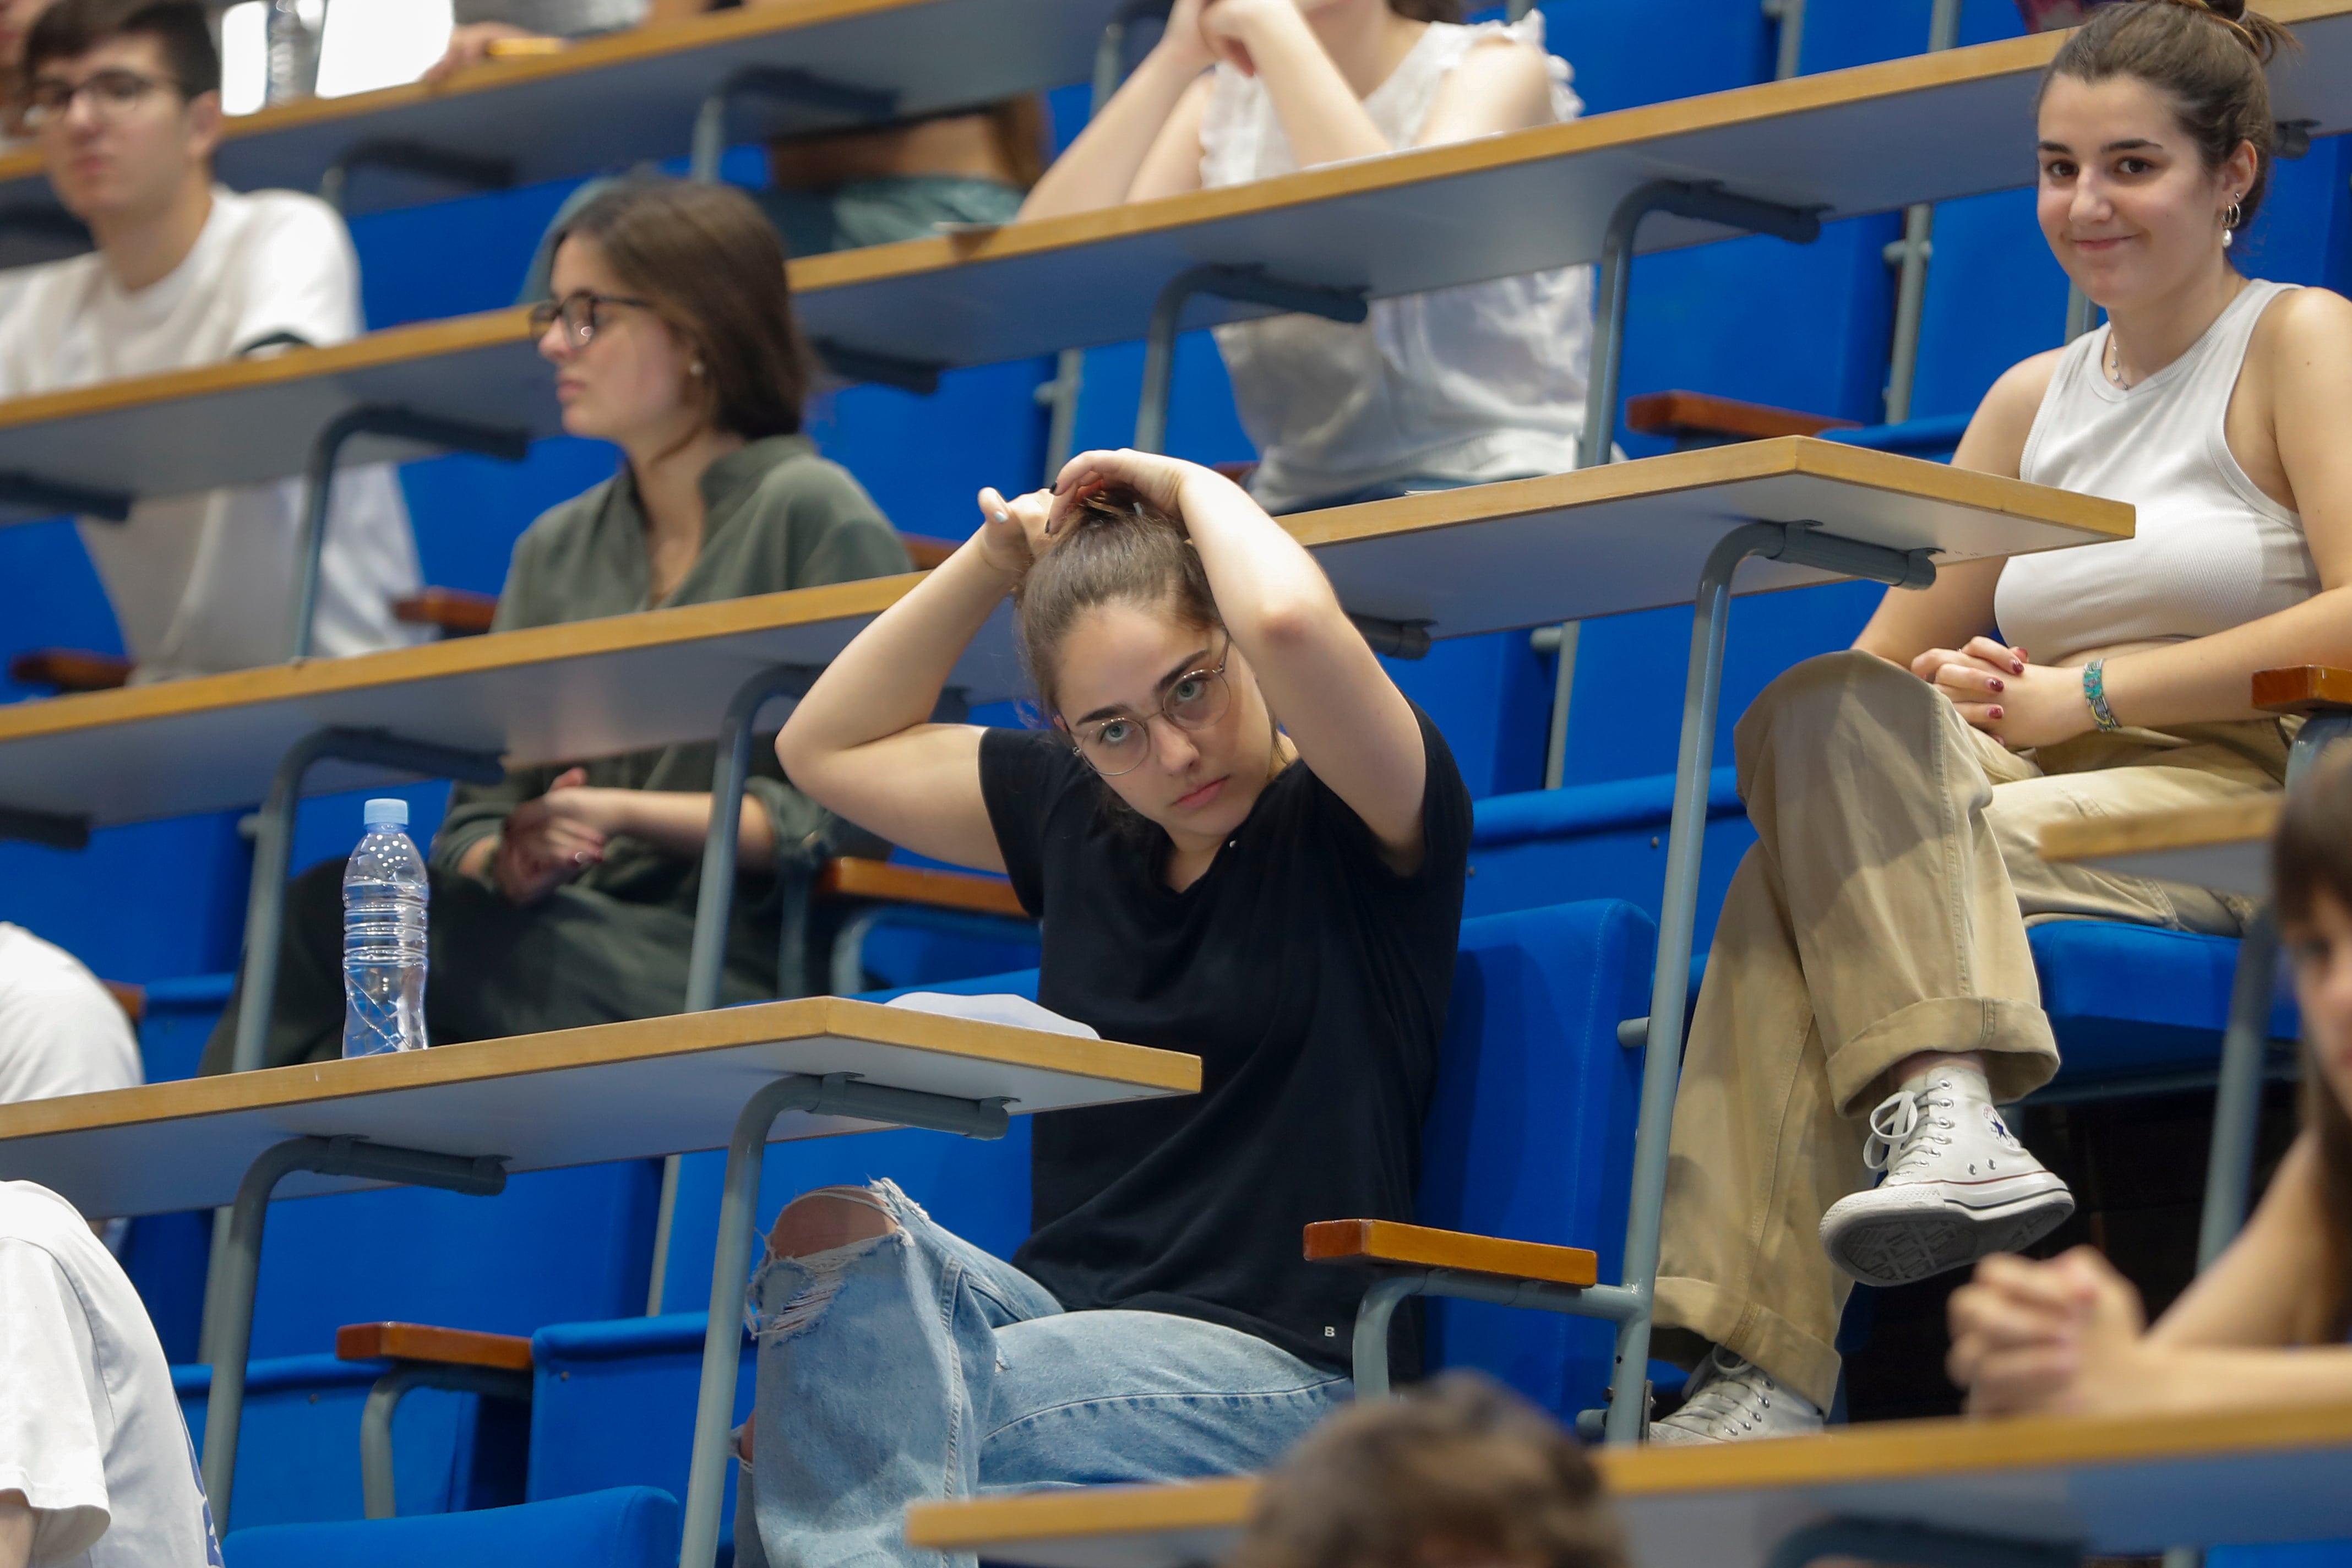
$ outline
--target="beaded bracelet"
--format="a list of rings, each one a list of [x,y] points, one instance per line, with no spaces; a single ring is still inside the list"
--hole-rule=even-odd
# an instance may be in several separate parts
[[[2084,697],[2099,731],[2113,732],[2123,728],[2111,710],[2104,689],[2104,658],[2094,658],[2084,668],[2082,679]]]

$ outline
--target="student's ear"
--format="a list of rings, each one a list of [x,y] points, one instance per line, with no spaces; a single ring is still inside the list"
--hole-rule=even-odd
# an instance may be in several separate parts
[[[188,151],[194,155],[209,161],[222,138],[225,119],[219,92],[213,90],[197,95],[189,100],[186,110]]]

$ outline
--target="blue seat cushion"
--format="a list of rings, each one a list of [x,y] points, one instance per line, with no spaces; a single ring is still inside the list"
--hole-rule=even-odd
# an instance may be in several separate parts
[[[563,1563],[566,1568],[673,1568],[680,1547],[680,1512],[670,1493],[635,1486],[498,1509],[372,1521],[268,1526],[235,1531],[223,1545],[228,1568],[409,1568],[426,1563],[436,1568],[504,1568],[521,1563]]]
[[[2061,1082],[2208,1068],[2216,1063],[2227,1019],[2240,943],[2236,940],[2101,921],[2056,921],[2037,925],[2029,932],[2043,1001],[2062,1053]],[[2294,1040],[2300,1030],[2292,997],[2275,994],[2268,1030],[2273,1040]]]

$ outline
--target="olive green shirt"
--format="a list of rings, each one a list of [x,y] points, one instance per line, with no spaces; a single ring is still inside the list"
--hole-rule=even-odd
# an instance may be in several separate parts
[[[910,566],[900,538],[848,472],[818,456],[806,436],[759,439],[711,464],[700,482],[707,508],[703,546],[691,569],[659,607],[652,604],[645,517],[634,479],[627,471],[541,516],[517,542],[492,628],[501,631],[722,600],[904,572]],[[663,906],[690,915],[697,897],[699,864],[624,835],[574,886],[629,903]],[[812,866],[834,853],[836,839],[857,834],[785,783],[771,746],[754,744],[749,793],[769,815],[781,866]],[[453,872],[470,847],[499,832],[507,815],[575,763],[562,762],[511,770],[497,786],[458,784],[430,857],[436,868]],[[714,777],[715,740],[582,762],[591,786],[707,793]]]

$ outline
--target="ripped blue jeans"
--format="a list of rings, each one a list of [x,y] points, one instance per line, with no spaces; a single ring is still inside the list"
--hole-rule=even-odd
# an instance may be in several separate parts
[[[946,1555],[906,1547],[901,1527],[907,1504],[1022,1488],[1176,1480],[1261,1468],[1352,1394],[1350,1381],[1237,1330],[1166,1313],[1115,1310],[1066,1311],[1037,1281],[939,1226],[887,1180],[869,1190],[899,1226],[894,1234],[795,1258],[767,1258],[751,1278],[746,1320],[757,1342],[755,1458],[740,1481],[736,1562],[743,1568],[846,1568],[853,1564],[946,1564]]]

